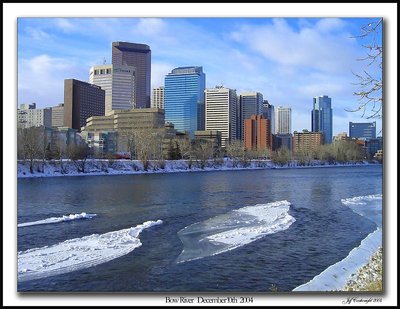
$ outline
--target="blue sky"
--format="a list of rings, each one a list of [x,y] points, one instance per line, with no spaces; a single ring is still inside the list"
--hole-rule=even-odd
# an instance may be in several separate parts
[[[361,46],[362,42],[353,36],[360,34],[360,27],[372,20],[365,18],[180,18],[18,18],[18,104],[36,102],[39,107],[53,106],[63,101],[63,79],[72,78],[88,81],[89,66],[111,61],[111,42],[124,41],[148,44],[152,51],[152,87],[163,85],[165,75],[178,66],[202,66],[206,76],[206,86],[211,87],[222,84],[227,87],[237,89],[238,93],[250,91],[258,91],[275,106],[292,107],[293,130],[311,129],[310,115],[313,97],[326,94],[332,98],[334,135],[348,131],[348,122],[366,122],[371,121],[361,117],[362,112],[352,113],[345,111],[357,107],[358,99],[353,94],[358,88],[353,84],[356,80],[352,72],[360,73],[366,63],[358,60],[366,55],[366,49]],[[382,129],[381,120],[377,120],[377,133]],[[375,75],[381,72],[370,68]]]

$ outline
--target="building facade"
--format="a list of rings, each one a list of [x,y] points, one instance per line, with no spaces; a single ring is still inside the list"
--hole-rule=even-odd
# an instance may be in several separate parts
[[[22,128],[38,127],[42,126],[47,127],[52,127],[52,112],[51,108],[36,109],[36,103],[31,104],[20,104],[20,108],[18,110],[18,120],[17,127]]]
[[[181,131],[186,131],[192,138],[196,130],[204,130],[204,103],[205,75],[201,67],[180,67],[172,70],[165,78],[165,120],[174,124],[176,130]]]
[[[359,123],[349,122],[349,136],[353,138],[360,138],[368,140],[369,139],[375,139],[376,137],[376,122],[364,123]]]
[[[99,65],[91,67],[89,73],[89,81],[90,83],[101,87],[105,92],[105,113],[118,109],[131,109],[136,107],[135,88],[135,68],[132,66],[107,64],[109,65]]]
[[[163,128],[165,124],[164,110],[156,108],[148,108],[144,109],[120,110],[114,110],[104,116],[93,116],[88,118],[83,131],[116,131],[121,134],[124,130],[126,131],[138,129],[144,129]]]
[[[309,152],[315,149],[324,143],[324,136],[322,132],[311,132],[307,130],[303,130],[303,132],[300,132],[294,131],[293,138],[293,151],[296,152],[302,151]]]
[[[271,123],[271,128],[272,134],[275,134],[275,115],[274,106],[267,101],[269,100],[264,100],[262,106],[262,114],[265,119],[269,119]]]
[[[164,109],[165,107],[164,101],[165,93],[165,87],[163,86],[159,86],[161,87],[154,88],[152,94],[151,108],[159,108]]]
[[[292,112],[291,108],[278,106],[275,110],[275,134],[291,134],[292,128]]]
[[[64,125],[64,104],[62,103],[57,106],[55,106],[51,108],[52,112],[52,116],[51,125],[53,127],[63,127]]]
[[[245,119],[244,124],[244,145],[245,149],[250,150],[260,150],[268,148],[268,149],[272,149],[272,142],[271,123],[270,119],[266,119],[261,115],[252,115],[249,119]]]
[[[253,115],[261,115],[263,111],[263,95],[258,92],[250,92],[248,93],[241,93],[239,99],[240,103],[239,118],[238,116],[239,122],[239,127],[238,129],[239,139],[244,140],[244,120],[249,119]]]
[[[205,130],[218,130],[221,134],[221,139],[222,147],[225,147],[228,142],[237,138],[236,132],[237,132],[236,124],[237,114],[236,108],[237,104],[237,97],[236,90],[222,87],[215,87],[217,88],[205,89]]]
[[[290,151],[292,151],[293,147],[293,143],[292,142],[293,138],[292,134],[276,134],[274,135],[273,136],[273,149],[274,151],[279,149],[281,148],[285,148],[289,150]]]
[[[112,42],[112,65],[127,65],[136,69],[136,79],[135,77],[136,91],[136,108],[150,108],[151,76],[151,51],[149,45],[135,43],[121,42]]]
[[[331,98],[325,95],[313,98],[313,109],[311,112],[311,132],[322,132],[324,136],[324,143],[328,144],[332,144],[333,128],[331,101]]]
[[[82,127],[86,125],[86,119],[92,116],[103,116],[105,113],[105,91],[101,89],[101,87],[88,83],[73,79],[66,79],[64,82],[64,126],[72,128],[80,131]]]

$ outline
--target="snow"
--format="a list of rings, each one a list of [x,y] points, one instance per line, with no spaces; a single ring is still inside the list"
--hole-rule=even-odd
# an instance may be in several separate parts
[[[225,158],[220,164],[212,162],[212,160],[208,161],[204,169],[200,168],[199,162],[194,161],[190,169],[187,160],[171,160],[165,161],[165,166],[156,161],[151,161],[148,171],[144,171],[142,163],[138,160],[116,160],[110,163],[106,160],[98,159],[91,159],[86,162],[85,173],[78,172],[72,161],[67,160],[63,160],[63,166],[64,172],[61,172],[60,162],[58,160],[50,161],[46,161],[43,169],[43,161],[38,161],[34,163],[34,172],[30,174],[29,162],[17,161],[17,178],[47,177],[66,176],[112,175],[138,174],[161,173],[190,172],[209,171],[244,170],[249,169],[274,169],[297,168],[335,167],[344,166],[351,166],[370,165],[371,163],[364,161],[355,163],[337,164],[328,165],[324,162],[316,160],[311,161],[309,165],[303,166],[294,161],[282,166],[275,164],[270,160],[252,160],[248,166],[244,166],[229,159]]]
[[[288,214],[291,204],[287,201],[278,201],[273,203],[263,204],[259,204],[252,206],[247,206],[209,219],[205,221],[196,223],[182,229],[178,234],[184,246],[183,250],[177,260],[178,263],[203,258],[209,256],[216,255],[240,247],[257,240],[267,235],[288,229],[295,219]]]
[[[20,282],[52,276],[83,269],[97,265],[117,258],[127,254],[142,245],[138,236],[143,230],[153,226],[163,224],[161,219],[156,221],[147,221],[135,227],[110,232],[103,234],[94,234],[80,238],[71,239],[54,245],[31,249],[18,252],[18,281]]]
[[[18,224],[18,227],[23,227],[37,225],[46,224],[50,224],[62,222],[84,219],[90,219],[98,215],[94,214],[88,214],[84,212],[80,213],[82,214],[76,214],[64,215],[61,217],[53,217],[42,220],[31,222],[22,223]]]
[[[342,290],[346,284],[356,273],[360,268],[368,263],[370,258],[382,245],[382,197],[381,193],[376,195],[372,195],[349,198],[341,200],[343,204],[347,206],[360,215],[366,217],[377,224],[377,229],[371,233],[362,241],[358,247],[352,249],[346,258],[331,266],[315,277],[307,283],[297,287],[292,291],[329,291]]]

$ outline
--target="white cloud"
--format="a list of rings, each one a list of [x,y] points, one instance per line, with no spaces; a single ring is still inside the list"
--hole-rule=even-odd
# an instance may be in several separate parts
[[[154,35],[158,35],[165,29],[167,25],[162,19],[156,18],[140,18],[140,19],[134,30],[134,31],[139,33],[143,35],[154,36]]]
[[[232,32],[230,37],[237,42],[248,46],[254,51],[272,62],[282,65],[312,68],[326,72],[335,73],[345,69],[349,70],[349,63],[355,59],[355,53],[353,48],[352,41],[346,33],[329,31],[333,29],[339,30],[343,23],[338,19],[320,20],[314,27],[306,26],[297,31],[293,28],[283,19],[274,19],[272,24],[256,27],[246,26],[237,31]]]
[[[79,70],[73,62],[67,59],[51,57],[45,54],[43,54],[32,58],[19,60],[18,69],[18,99],[19,103],[37,102],[39,106],[50,106],[58,102],[62,102],[64,93],[63,89],[64,85],[64,79],[71,78],[75,78],[79,79],[79,74],[76,74]]]
[[[38,41],[43,40],[48,40],[51,36],[46,32],[38,28],[36,28],[28,26],[28,27],[25,28],[25,31],[28,36],[34,40]]]
[[[54,20],[56,26],[60,28],[63,31],[67,33],[74,31],[76,28],[74,24],[68,19],[64,18],[58,18]]]
[[[174,67],[173,65],[166,63],[154,62],[152,63],[151,74],[151,87],[154,88],[165,85],[164,84],[164,79],[167,74],[171,72],[171,71]]]

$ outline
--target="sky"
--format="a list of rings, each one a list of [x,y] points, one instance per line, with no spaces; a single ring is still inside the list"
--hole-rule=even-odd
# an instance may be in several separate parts
[[[202,66],[206,76],[206,88],[212,88],[219,84],[237,90],[238,94],[251,91],[259,91],[273,106],[292,107],[292,131],[311,130],[311,113],[314,96],[327,95],[332,98],[333,118],[333,135],[348,131],[349,122],[367,122],[374,121],[362,117],[362,112],[348,112],[358,107],[358,97],[352,94],[360,89],[354,73],[361,73],[367,65],[366,61],[358,60],[366,56],[367,50],[363,45],[367,41],[354,37],[361,33],[361,27],[371,22],[370,18],[182,18],[17,18],[18,64],[18,104],[36,102],[38,108],[51,107],[63,102],[63,91],[64,79],[73,78],[88,82],[90,66],[111,62],[111,45],[113,41],[125,41],[150,45],[152,56],[151,88],[164,85],[164,78],[173,68],[181,66]],[[368,71],[377,76],[381,75],[381,71],[369,66]],[[382,127],[381,119],[376,119],[378,136]]]

